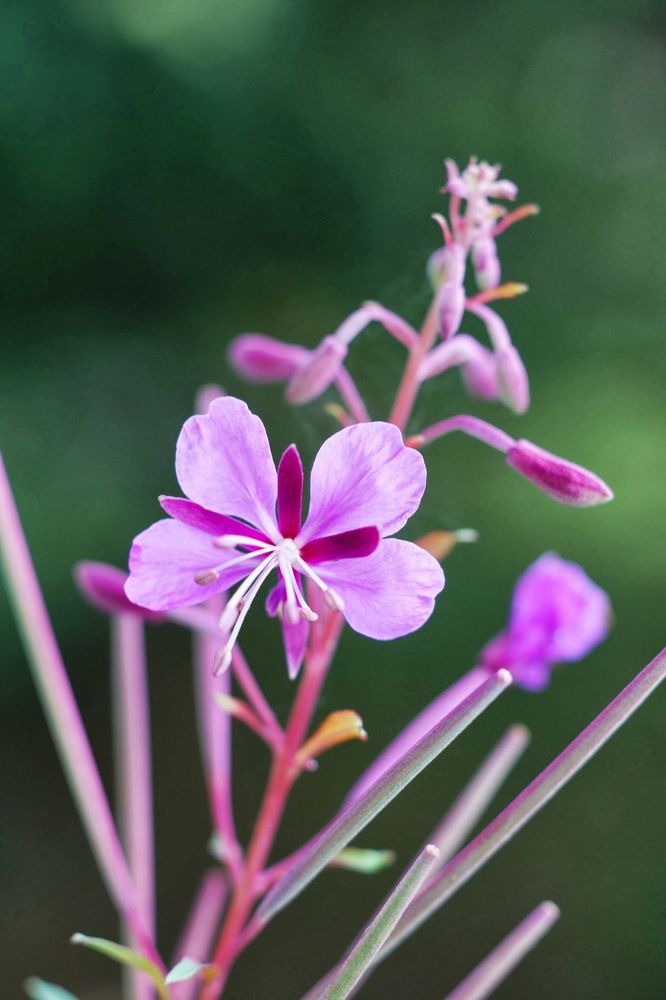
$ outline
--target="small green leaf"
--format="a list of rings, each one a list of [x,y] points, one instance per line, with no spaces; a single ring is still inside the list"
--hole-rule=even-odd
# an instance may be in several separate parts
[[[397,855],[391,850],[379,850],[350,847],[343,850],[333,858],[329,864],[332,867],[342,868],[347,870],[366,875],[373,875],[378,873],[394,864]]]
[[[200,975],[205,979],[211,972],[217,972],[217,967],[210,964],[202,963],[190,957],[185,956],[169,971],[164,982],[168,985],[185,981]]]
[[[38,978],[32,977],[25,982],[24,988],[28,996],[33,1000],[78,1000],[75,996],[67,990],[59,986],[44,981]]]
[[[155,964],[123,945],[104,939],[77,933],[72,936],[71,943],[85,946],[121,964],[139,969],[148,975],[154,983],[161,1000],[171,1000],[165,984],[164,978],[160,970]]]

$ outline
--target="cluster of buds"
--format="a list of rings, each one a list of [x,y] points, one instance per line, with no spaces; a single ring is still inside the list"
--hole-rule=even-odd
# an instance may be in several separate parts
[[[407,350],[410,361],[389,419],[404,431],[420,386],[451,368],[458,368],[469,395],[479,400],[501,402],[518,415],[526,413],[531,398],[526,368],[501,315],[489,304],[517,297],[528,290],[526,284],[502,281],[496,239],[513,224],[539,212],[535,204],[525,204],[509,212],[499,201],[515,201],[519,190],[513,182],[500,177],[500,166],[472,158],[462,173],[452,159],[446,161],[447,180],[441,192],[449,196],[449,215],[434,214],[443,237],[443,245],[430,256],[427,269],[433,289],[432,303],[420,332],[396,313],[373,301],[362,304],[312,350],[256,333],[243,334],[231,341],[229,359],[236,372],[247,380],[262,383],[286,383],[286,400],[295,406],[314,401],[335,385],[342,404],[329,404],[327,408],[343,425],[370,420],[363,397],[345,364],[350,345],[371,323],[377,323]],[[575,506],[589,506],[609,500],[613,492],[594,474],[527,441],[517,441],[477,417],[458,415],[442,421],[406,439],[406,443],[416,448],[452,430],[464,431],[505,453],[508,465],[559,502]],[[467,315],[483,323],[490,347],[461,329]],[[466,284],[469,261],[477,290],[468,293]]]

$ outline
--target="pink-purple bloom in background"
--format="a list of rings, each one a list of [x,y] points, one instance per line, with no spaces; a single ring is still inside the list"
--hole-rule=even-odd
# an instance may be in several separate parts
[[[606,637],[611,621],[611,609],[608,595],[590,579],[579,565],[562,559],[553,553],[545,553],[527,569],[518,581],[514,590],[508,627],[487,644],[480,656],[480,664],[492,670],[508,668],[518,685],[528,690],[541,690],[549,684],[551,669],[555,664],[580,660]]]
[[[351,628],[375,639],[392,639],[418,629],[429,617],[445,581],[439,563],[416,544],[388,537],[400,529],[418,507],[425,488],[426,470],[421,454],[405,446],[398,428],[388,423],[374,422],[347,427],[326,440],[315,457],[310,480],[310,509],[304,524],[301,519],[304,477],[299,453],[293,444],[285,451],[276,470],[263,422],[241,400],[224,396],[213,401],[206,415],[191,417],[184,425],[177,444],[176,467],[178,482],[188,498],[160,497],[160,503],[169,517],[152,525],[133,541],[126,592],[132,602],[157,612],[197,604],[238,584],[226,603],[219,624],[225,640],[216,664],[220,670],[227,666],[243,620],[264,582],[276,570],[279,580],[267,599],[267,612],[281,618],[290,675],[297,673],[307,647],[309,624],[318,618],[306,595],[303,580],[334,609],[342,612]]]

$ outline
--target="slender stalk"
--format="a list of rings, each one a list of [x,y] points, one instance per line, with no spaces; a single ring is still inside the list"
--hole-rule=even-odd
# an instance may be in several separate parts
[[[335,384],[342,399],[349,412],[353,417],[356,422],[361,423],[368,422],[370,418],[367,409],[354,380],[348,370],[342,365],[336,377]]]
[[[141,908],[151,937],[155,938],[155,880],[149,704],[143,622],[136,615],[122,614],[112,618],[112,676],[115,756],[116,762],[117,804],[121,837]],[[126,967],[126,981],[131,996],[136,1000],[150,1000],[154,995],[154,987],[150,980],[135,968]],[[124,926],[124,935],[133,949],[139,945],[129,927]]]
[[[43,709],[69,785],[100,871],[112,899],[138,941],[144,955],[163,968],[148,927],[149,922],[142,909],[112,817],[110,808],[44,603],[4,467],[0,458],[0,546],[10,596]]]
[[[452,432],[459,431],[475,438],[505,454],[515,443],[514,439],[504,432],[482,419],[466,415],[458,415],[439,422],[414,435],[408,442],[417,448],[423,445]]]
[[[309,884],[339,851],[348,845],[404,788],[511,684],[511,675],[505,670],[500,670],[474,691],[448,715],[443,719],[371,786],[361,800],[342,810],[312,841],[308,849],[299,857],[285,875],[269,892],[257,909],[254,920],[260,925],[265,925]]]
[[[281,742],[284,737],[283,731],[276,718],[271,707],[260,688],[238,644],[236,644],[232,652],[232,667],[235,679],[239,684],[258,717],[272,734],[277,743]]]
[[[530,738],[529,730],[524,725],[515,725],[510,727],[463,789],[451,806],[429,839],[439,850],[440,854],[437,868],[447,862],[464,842],[528,745]]]
[[[212,946],[215,933],[221,917],[227,894],[226,880],[219,870],[212,869],[204,874],[174,953],[174,964],[184,957],[192,958],[202,963],[207,962]],[[171,986],[171,990],[174,1000],[193,1000],[200,987],[199,981],[194,978]]]
[[[436,291],[421,329],[419,339],[416,345],[410,348],[408,358],[389,418],[400,430],[404,431],[409,418],[420,387],[418,375],[422,361],[434,344],[437,334],[438,312],[438,294]]]
[[[371,964],[374,958],[407,907],[425,881],[437,860],[439,852],[435,846],[427,845],[419,854],[337,967],[331,979],[320,995],[322,1000],[346,1000]]]
[[[320,629],[312,631],[317,640],[308,651],[299,686],[286,729],[284,744],[274,756],[267,786],[247,852],[242,874],[234,893],[212,961],[220,970],[218,978],[204,987],[201,1000],[217,1000],[224,987],[232,963],[238,951],[245,943],[241,933],[256,897],[256,883],[268,859],[290,790],[299,772],[294,760],[306,734],[344,621],[338,613],[329,613],[326,628],[320,620]]]
[[[666,677],[666,648],[630,682],[630,683],[572,742],[551,764],[547,767],[471,842],[440,870],[410,907],[380,955],[380,959],[386,956],[417,929],[433,912],[441,906],[509,841],[597,752],[626,721]]]
[[[504,980],[551,929],[560,917],[560,909],[552,901],[545,901],[537,907],[492,951],[479,964],[451,993],[447,995],[446,1000],[485,1000]]]
[[[214,828],[219,838],[225,860],[234,879],[239,877],[241,852],[236,835],[233,814],[231,769],[231,720],[227,713],[222,712],[214,700],[217,695],[230,693],[231,675],[228,670],[215,677],[212,672],[214,659],[220,643],[219,637],[195,632],[193,638],[194,672],[197,714],[202,758],[207,783],[211,816]],[[219,611],[219,601],[216,597],[210,604],[213,611]]]

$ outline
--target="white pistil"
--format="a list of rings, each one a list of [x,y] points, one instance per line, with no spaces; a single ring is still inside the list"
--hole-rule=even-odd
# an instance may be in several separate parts
[[[230,664],[234,647],[243,622],[254,600],[265,580],[277,563],[277,557],[273,555],[263,562],[254,574],[254,578],[231,632],[224,646],[215,657],[214,672],[219,673],[226,669]]]
[[[194,577],[196,583],[203,586],[211,583],[218,579],[220,574],[221,570],[240,564],[258,556],[272,551],[273,547],[265,546],[263,550],[257,550],[241,554],[235,559],[230,560],[217,566],[197,573]]]

